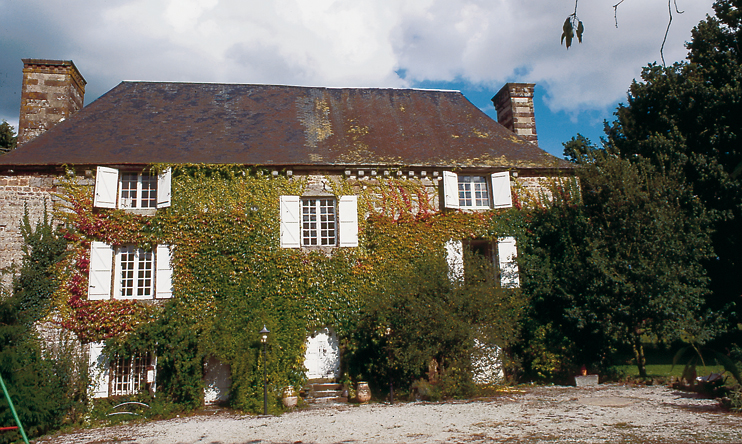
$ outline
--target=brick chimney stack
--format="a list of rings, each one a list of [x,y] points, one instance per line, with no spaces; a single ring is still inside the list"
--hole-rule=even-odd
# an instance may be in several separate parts
[[[18,146],[29,141],[81,109],[83,105],[86,82],[72,61],[32,59],[23,59],[24,65],[20,115],[18,133]]]
[[[508,83],[491,99],[496,109],[499,123],[516,134],[535,144],[538,144],[536,131],[533,98],[535,84],[527,83]]]

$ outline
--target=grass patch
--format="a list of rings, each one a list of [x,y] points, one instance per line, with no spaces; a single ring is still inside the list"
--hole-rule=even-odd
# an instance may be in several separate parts
[[[685,365],[675,365],[674,367],[670,364],[646,364],[647,377],[655,379],[669,379],[670,377],[681,378]],[[618,365],[613,367],[621,374],[628,378],[633,379],[639,378],[639,373],[636,365]],[[720,365],[707,365],[706,367],[698,366],[696,369],[698,376],[705,376],[711,373],[720,373],[724,372],[724,367]]]

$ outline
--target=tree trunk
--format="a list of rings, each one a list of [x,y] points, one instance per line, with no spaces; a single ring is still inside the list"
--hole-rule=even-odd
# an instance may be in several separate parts
[[[646,368],[646,361],[644,353],[643,346],[641,342],[641,337],[638,335],[636,335],[634,341],[634,352],[637,366],[639,371],[639,375],[642,379],[647,377]]]

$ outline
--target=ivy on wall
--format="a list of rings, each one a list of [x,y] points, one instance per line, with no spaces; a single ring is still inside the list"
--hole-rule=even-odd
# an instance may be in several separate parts
[[[210,355],[231,366],[232,387],[231,400],[233,407],[255,411],[262,409],[262,372],[266,364],[274,407],[278,408],[281,389],[287,385],[298,387],[304,382],[305,337],[320,326],[332,326],[341,337],[354,327],[364,296],[376,289],[383,275],[433,251],[439,254],[449,239],[495,239],[504,235],[521,237],[525,230],[524,214],[516,209],[476,212],[435,212],[438,200],[437,183],[417,178],[389,177],[361,180],[332,176],[325,177],[334,195],[358,195],[359,221],[359,247],[331,250],[282,249],[279,245],[279,195],[302,195],[310,180],[304,176],[273,175],[263,170],[227,165],[172,165],[172,207],[158,210],[154,216],[139,215],[116,209],[92,209],[92,184],[70,171],[63,183],[63,205],[57,209],[57,219],[65,221],[65,236],[72,248],[63,267],[59,267],[60,278],[67,283],[55,293],[56,310],[62,325],[87,342],[105,340],[110,353],[128,354],[148,349],[156,351],[158,358],[158,391],[181,403],[196,406],[203,395],[203,360]],[[87,301],[87,288],[90,241],[101,240],[115,246],[134,244],[148,250],[162,243],[172,245],[173,298],[161,304],[121,300]],[[267,362],[263,362],[258,332],[264,324],[271,330]],[[154,165],[152,171],[161,171],[167,165]]]

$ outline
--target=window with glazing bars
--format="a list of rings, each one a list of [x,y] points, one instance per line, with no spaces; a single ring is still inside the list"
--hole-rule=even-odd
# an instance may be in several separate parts
[[[301,202],[302,226],[302,246],[336,246],[336,212],[334,199],[308,198],[303,198]]]
[[[133,246],[121,247],[119,252],[120,270],[120,297],[124,298],[147,297],[152,297],[153,285],[153,253]]]
[[[145,173],[121,173],[120,200],[119,208],[157,208],[157,176]]]
[[[110,396],[133,395],[138,393],[146,388],[146,380],[147,368],[150,363],[150,357],[147,353],[146,355],[137,355],[127,358],[116,357],[112,360],[110,369],[111,373],[111,387]]]
[[[482,176],[465,176],[459,175],[458,178],[459,202],[459,207],[489,207],[490,203],[488,185],[486,177]]]

